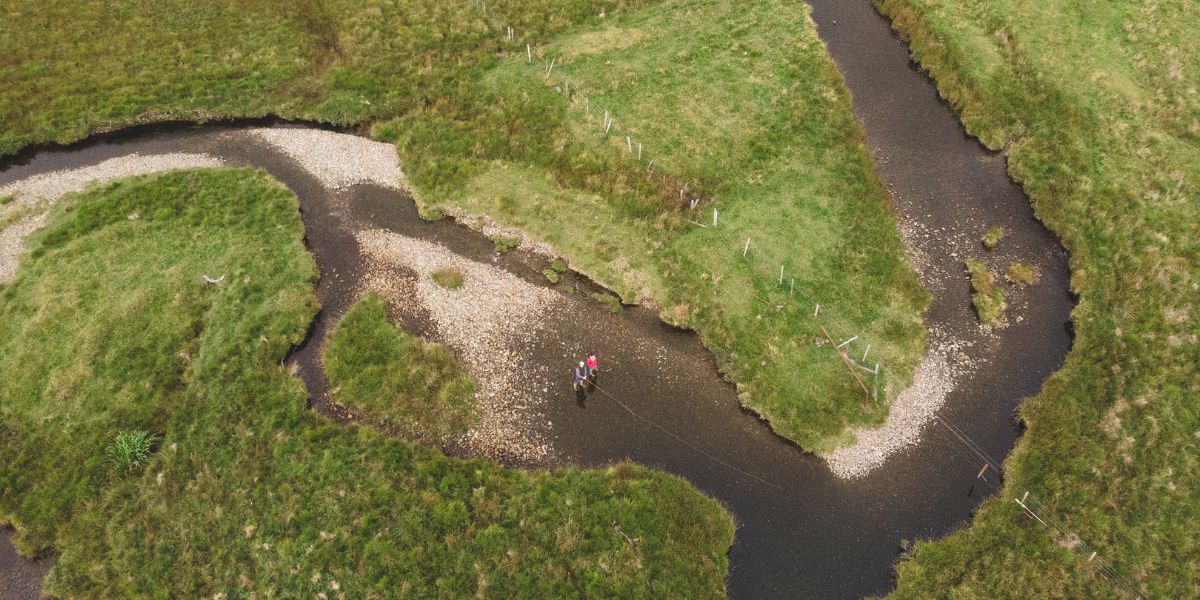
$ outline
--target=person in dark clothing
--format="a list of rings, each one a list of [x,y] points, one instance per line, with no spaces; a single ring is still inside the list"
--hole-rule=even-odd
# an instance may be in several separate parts
[[[588,378],[588,370],[584,361],[581,360],[575,370],[574,389],[578,391],[586,389],[586,385]]]

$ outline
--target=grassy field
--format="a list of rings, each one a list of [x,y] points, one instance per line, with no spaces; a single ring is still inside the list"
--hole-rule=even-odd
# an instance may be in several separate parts
[[[474,419],[474,382],[445,346],[428,342],[399,330],[388,321],[386,300],[372,293],[359,300],[341,319],[323,350],[322,359],[334,400],[369,421],[381,423],[387,430],[399,433],[406,439],[437,446],[468,430]]]
[[[301,339],[316,309],[314,262],[303,245],[297,202],[293,195],[260,171],[207,169],[125,180],[64,200],[54,210],[15,280],[0,292],[0,463],[0,517],[16,525],[18,546],[29,554],[53,546],[61,553],[45,589],[57,597],[568,597],[722,597],[733,523],[720,507],[677,478],[625,463],[603,470],[511,471],[486,462],[449,459],[435,450],[384,437],[369,428],[336,425],[307,411],[304,386],[281,365],[285,352]],[[119,431],[149,430],[157,441],[145,470],[126,475],[103,458]],[[614,530],[614,523],[641,542],[633,547]],[[200,276],[225,274],[221,285],[205,285]]]
[[[486,3],[496,18],[485,18],[477,4],[379,0],[238,3],[227,0],[201,3],[108,1],[74,4],[17,0],[0,9],[0,155],[39,141],[74,141],[98,129],[163,118],[272,115],[370,126],[377,137],[395,142],[423,209],[444,208],[486,214],[553,244],[575,267],[614,289],[626,300],[655,301],[670,321],[698,329],[729,376],[740,384],[743,400],[770,420],[777,431],[816,451],[843,441],[844,426],[880,422],[886,414],[886,398],[907,383],[924,344],[919,315],[926,300],[905,260],[881,186],[875,181],[846,92],[801,3],[767,0],[503,1]],[[823,323],[842,339],[858,334],[884,367],[878,400],[866,400],[834,353],[812,343],[820,334],[812,303],[822,303]],[[617,116],[617,128],[645,143],[647,160],[635,160],[623,137],[601,135],[601,106]],[[593,97],[595,111],[585,113],[578,93],[566,100],[563,76]],[[722,211],[721,228],[699,229],[684,219],[706,220],[711,207]],[[753,238],[749,264],[740,256],[744,237]],[[557,60],[554,77],[544,78],[545,60]],[[705,216],[683,211],[693,198]],[[525,41],[534,44],[532,65],[526,63]],[[510,43],[501,20],[519,32]],[[777,281],[780,265],[786,270],[787,289]],[[645,175],[652,157],[655,176]]]
[[[1195,401],[1200,388],[1200,201],[1200,97],[1196,89],[1200,68],[1200,14],[1192,4],[1115,1],[881,0],[880,7],[912,41],[915,56],[929,69],[972,133],[993,148],[1008,150],[1010,172],[1025,186],[1040,217],[1061,236],[1071,254],[1072,286],[1081,298],[1073,317],[1078,338],[1065,366],[1021,412],[1029,428],[1008,462],[1008,492],[983,506],[970,529],[939,542],[919,545],[910,560],[901,565],[897,598],[1048,598],[1179,598],[1196,596],[1200,559],[1200,408]],[[1026,519],[1011,498],[1029,488],[1075,538]],[[1101,560],[1121,575],[1105,579]]]

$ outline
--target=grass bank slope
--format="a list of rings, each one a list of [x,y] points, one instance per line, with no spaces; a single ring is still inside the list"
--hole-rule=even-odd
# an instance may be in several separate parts
[[[288,348],[300,341],[315,310],[315,265],[304,248],[296,198],[260,171],[209,169],[130,179],[65,199],[56,206],[16,279],[0,292],[0,462],[0,516],[18,527],[18,546],[28,554],[53,546],[62,553],[47,582],[46,592],[61,597],[512,597],[722,597],[733,524],[721,508],[679,479],[638,467],[523,473],[485,462],[453,460],[434,450],[383,437],[369,429],[335,425],[306,410],[303,385],[280,365]],[[104,450],[119,431],[140,429],[160,435],[146,469],[125,476],[103,462]],[[226,275],[220,285],[204,285],[201,275]],[[633,547],[613,527],[641,540]]]
[[[887,396],[907,383],[923,345],[919,314],[925,301],[906,262],[835,66],[825,54],[803,5],[776,0],[488,1],[488,17],[477,3],[401,0],[271,2],[95,2],[75,4],[18,0],[0,10],[0,156],[37,141],[75,141],[98,129],[167,118],[198,119],[272,114],[343,124],[374,124],[375,136],[395,142],[422,206],[485,213],[551,244],[577,267],[631,300],[656,300],[674,322],[698,329],[728,374],[742,385],[744,401],[769,418],[778,431],[815,451],[840,443],[845,426],[883,421]],[[883,364],[879,399],[867,401],[833,351],[813,345],[821,331],[790,300],[776,280],[780,265],[824,311],[834,336],[858,336]],[[652,179],[618,138],[598,135],[598,119],[563,99],[562,81],[544,82],[542,62],[557,58],[558,72],[586,85],[658,161]],[[679,213],[694,198],[714,198],[731,229],[694,231]],[[752,237],[753,264],[742,262],[737,236]],[[532,43],[533,66],[526,64],[526,42]],[[518,32],[510,42],[504,22]]]
[[[1200,410],[1195,399],[1200,390],[1200,342],[1196,322],[1200,315],[1200,62],[1200,14],[1192,3],[1042,1],[1015,3],[992,0],[882,0],[877,3],[912,44],[914,56],[928,68],[969,129],[991,147],[1008,151],[1010,173],[1024,185],[1039,215],[1061,238],[1071,254],[1072,286],[1081,299],[1073,316],[1077,339],[1064,367],[1021,411],[1028,429],[1008,463],[1009,490],[983,506],[971,528],[943,541],[920,545],[901,569],[897,597],[1131,597],[1130,586],[1144,597],[1194,597],[1200,565],[1200,503]],[[1072,535],[1059,533],[1027,519],[1011,498],[1029,488]],[[1104,561],[1126,580],[1104,579]]]

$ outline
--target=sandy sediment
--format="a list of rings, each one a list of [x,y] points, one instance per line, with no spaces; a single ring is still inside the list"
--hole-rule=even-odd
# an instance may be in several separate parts
[[[258,128],[230,135],[250,135],[273,146],[297,162],[307,171],[319,179],[325,187],[332,189],[343,189],[358,184],[373,184],[402,191],[406,187],[395,146],[389,143],[379,142],[353,135],[308,128]]]
[[[107,160],[94,165],[73,169],[50,172],[23,179],[0,187],[0,197],[12,195],[15,201],[0,208],[0,219],[17,211],[28,211],[34,209],[33,213],[0,230],[0,283],[11,281],[16,272],[19,255],[25,251],[24,242],[28,235],[45,224],[47,206],[66,194],[84,190],[91,185],[109,182],[119,178],[189,168],[219,167],[225,165],[221,160],[205,154],[183,153],[169,153],[150,155],[133,154]]]
[[[546,463],[552,456],[552,448],[539,433],[545,419],[541,407],[546,391],[536,386],[533,375],[540,367],[528,363],[531,346],[545,319],[563,300],[554,292],[530,284],[498,268],[465,259],[436,244],[378,230],[359,232],[357,239],[367,260],[363,287],[382,294],[401,308],[422,309],[432,318],[436,339],[452,347],[476,381],[479,421],[456,443],[469,453],[510,464],[537,465]],[[455,269],[463,275],[463,285],[453,291],[432,282],[431,273],[443,269]],[[415,282],[401,275],[401,268],[415,273]]]

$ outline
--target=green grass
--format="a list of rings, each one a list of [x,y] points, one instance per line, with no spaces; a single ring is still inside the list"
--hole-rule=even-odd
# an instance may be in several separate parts
[[[370,422],[381,423],[387,431],[397,433],[406,439],[433,445],[445,444],[468,430],[475,418],[474,383],[446,346],[427,342],[400,330],[388,321],[386,302],[376,294],[369,294],[357,302],[338,323],[321,355],[333,399]]]
[[[4,206],[12,203],[16,198],[12,195],[5,195],[0,197],[0,206]]]
[[[438,285],[449,290],[454,290],[458,289],[463,285],[464,279],[462,272],[459,269],[447,268],[437,270],[431,273],[431,279]]]
[[[157,436],[147,431],[142,430],[118,432],[114,440],[105,448],[104,456],[110,467],[123,475],[142,470],[148,463],[157,442]]]
[[[1009,172],[1025,187],[1040,218],[1061,237],[1070,254],[1073,290],[1080,296],[1073,317],[1076,340],[1064,366],[1020,412],[1028,428],[1007,463],[1006,493],[982,506],[971,528],[940,542],[917,545],[911,560],[901,564],[897,597],[1125,598],[1133,595],[1101,574],[1102,558],[1147,598],[1194,598],[1200,565],[1200,435],[1197,320],[1200,310],[1200,98],[1195,89],[1200,66],[1200,13],[1193,4],[1117,1],[882,0],[881,7],[912,42],[915,56],[932,74],[969,129],[992,148],[1007,149]],[[1097,559],[1056,532],[1024,518],[1011,497],[1019,497],[1027,487],[1064,526],[1100,554]]]
[[[611,313],[616,314],[620,314],[623,309],[623,305],[618,298],[610,294],[601,292],[591,293],[592,299],[608,307]]]
[[[986,250],[992,250],[996,248],[1004,237],[1006,232],[1002,227],[991,227],[981,239],[981,243]]]
[[[980,320],[986,325],[994,326],[1003,321],[1006,308],[1004,290],[996,285],[995,277],[983,262],[972,258],[967,258],[966,263],[972,290],[972,303]]]
[[[0,519],[16,524],[18,548],[30,554],[52,546],[61,553],[45,587],[55,597],[458,597],[722,597],[733,523],[720,507],[677,478],[626,463],[602,470],[512,471],[484,461],[451,460],[437,451],[380,435],[370,428],[334,424],[307,410],[304,386],[281,365],[287,351],[302,340],[317,309],[314,287],[318,271],[305,248],[296,197],[260,171],[202,170],[123,180],[64,200],[56,206],[13,282],[0,289],[0,460]],[[105,464],[104,451],[120,430],[162,433],[143,471],[119,477]],[[612,530],[613,521],[642,542],[634,549]],[[227,275],[221,285],[203,285],[203,273]]]
[[[696,328],[748,405],[770,420],[775,430],[815,451],[843,442],[844,427],[883,421],[887,397],[907,384],[925,343],[920,315],[927,299],[905,259],[883,189],[876,180],[843,84],[802,4],[777,0],[551,0],[487,2],[487,6],[524,37],[509,44],[473,2],[435,3],[401,0],[269,2],[96,2],[67,4],[16,0],[0,12],[0,155],[39,141],[74,141],[95,130],[154,119],[274,115],[371,126],[374,136],[396,143],[423,215],[443,214],[439,207],[487,215],[504,225],[523,229],[571,259],[573,268],[615,290],[626,302],[655,302],[675,324]],[[860,335],[884,365],[881,400],[865,403],[833,353],[807,343],[819,330],[812,303],[822,303],[824,322],[838,336]],[[652,178],[619,136],[600,136],[599,113],[584,114],[578,94],[566,101],[564,77],[617,117],[619,129],[636,137],[656,161]],[[684,219],[704,221],[713,206],[720,210],[725,227],[700,229]],[[750,264],[739,253],[743,237],[754,238]],[[536,45],[535,65],[525,64],[524,41]],[[542,60],[558,60],[551,82],[546,82]],[[788,291],[776,281],[780,265],[788,272]],[[705,215],[682,209],[697,198]]]
[[[496,251],[502,254],[508,252],[520,245],[520,239],[512,236],[496,235],[490,237],[496,249]]]
[[[1007,267],[1006,272],[1006,279],[1011,282],[1018,285],[1027,286],[1035,284],[1040,278],[1040,272],[1037,267],[1021,262],[1014,262]]]

